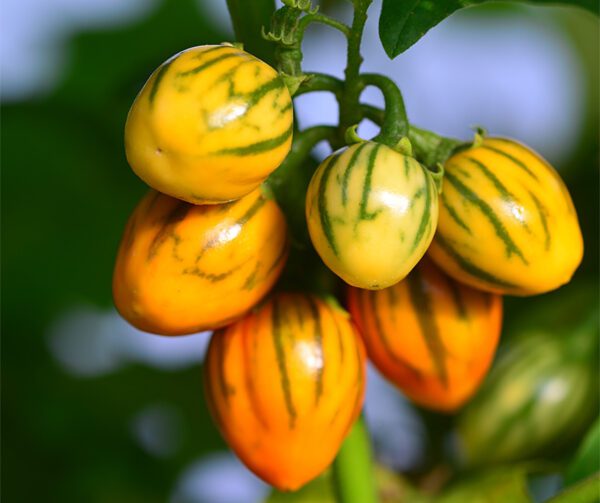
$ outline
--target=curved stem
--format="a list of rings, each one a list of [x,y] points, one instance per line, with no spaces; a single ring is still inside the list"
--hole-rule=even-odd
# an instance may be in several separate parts
[[[302,40],[306,29],[310,23],[314,22],[327,25],[339,31],[347,38],[349,38],[351,34],[351,28],[345,24],[330,17],[316,13],[314,14],[308,14],[300,19],[298,26],[299,40]]]
[[[344,85],[341,80],[326,74],[314,73],[308,75],[307,79],[303,82],[295,93],[294,97],[311,92],[324,91],[330,91],[337,97],[339,97],[343,91]]]
[[[385,114],[383,110],[369,104],[360,104],[361,111],[362,117],[370,120],[377,125],[381,126],[383,123]]]
[[[383,94],[385,102],[385,111],[380,133],[374,140],[394,148],[399,140],[408,134],[409,127],[402,95],[397,85],[389,78],[383,75],[377,74],[362,74],[360,79],[364,86],[374,86],[380,89]]]
[[[416,158],[428,167],[432,167],[439,163],[443,165],[445,162],[456,149],[469,143],[457,139],[444,137],[430,131],[417,127],[413,125],[409,125],[408,136],[414,150]],[[361,110],[362,116],[379,125],[383,124],[384,118],[384,111],[374,106],[367,104],[361,104]]]
[[[310,153],[316,144],[322,141],[334,142],[337,135],[337,128],[333,126],[315,126],[299,132],[295,132],[292,147],[286,158],[277,170],[268,177],[267,184],[272,190],[278,203],[286,216],[291,235],[294,243],[305,248],[310,246],[305,217],[305,195],[311,178],[313,174],[314,161],[310,157]]]
[[[369,436],[362,416],[355,423],[349,435],[344,442],[333,464],[333,471],[334,485],[338,503],[378,503],[378,498],[372,463],[372,456]]]
[[[315,145],[321,141],[326,140],[330,142],[334,141],[337,131],[337,127],[321,125],[311,127],[299,132],[295,132],[291,149],[284,161],[280,166],[268,179],[270,185],[275,188],[283,183],[288,177],[290,173],[296,170],[299,166],[308,156]]]

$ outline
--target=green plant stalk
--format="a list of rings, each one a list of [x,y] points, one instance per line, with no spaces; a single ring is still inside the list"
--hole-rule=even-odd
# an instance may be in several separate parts
[[[333,477],[336,496],[339,503],[375,503],[379,502],[375,482],[370,441],[364,420],[362,417],[357,420],[348,436],[344,442],[333,464]]]
[[[443,137],[432,132],[411,125],[408,132],[408,136],[413,146],[417,159],[429,168],[438,164],[438,163],[443,165],[450,156],[460,147],[470,143],[455,139]]]
[[[374,140],[394,148],[398,143],[402,137],[407,136],[409,130],[409,126],[402,94],[396,84],[389,78],[383,75],[377,74],[365,74],[360,76],[361,87],[374,86],[380,89],[384,97],[385,107],[380,133]]]
[[[305,16],[300,20],[299,25],[299,37],[301,41],[304,36],[304,32],[309,24],[314,22],[323,24],[331,27],[339,31],[348,38],[351,34],[351,30],[350,27],[343,23],[327,16],[317,13],[309,14]]]
[[[327,74],[314,73],[308,74],[307,78],[299,87],[294,97],[311,92],[322,91],[328,91],[333,93],[338,99],[342,95],[344,88],[344,84],[341,80]]]
[[[363,59],[360,53],[360,49],[364,27],[367,17],[367,9],[373,0],[353,0],[354,8],[354,13],[350,36],[348,37],[347,56],[347,63],[345,71],[345,76],[344,91],[339,100],[339,128],[342,136],[348,128],[360,122],[360,116],[359,99],[363,89],[363,85],[359,78],[360,73],[360,69]]]
[[[429,168],[434,168],[438,163],[443,165],[446,161],[455,151],[461,147],[469,145],[469,142],[464,142],[457,139],[444,137],[432,132],[407,123],[408,129],[407,136],[411,142],[414,152],[415,157],[423,164]],[[361,111],[362,117],[367,119],[378,125],[383,125],[385,121],[385,111],[371,105],[365,104],[361,104]],[[435,172],[440,171],[437,168]]]

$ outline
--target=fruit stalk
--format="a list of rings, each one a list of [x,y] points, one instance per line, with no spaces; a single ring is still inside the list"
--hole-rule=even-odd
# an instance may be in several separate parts
[[[374,478],[370,441],[364,420],[362,417],[357,420],[348,436],[344,442],[333,464],[333,476],[336,495],[338,503],[378,503],[378,498]]]
[[[367,12],[372,0],[353,0],[354,8],[354,13],[350,36],[348,37],[347,56],[347,64],[345,72],[345,85],[343,94],[339,102],[340,108],[339,127],[342,134],[350,127],[360,122],[360,109],[357,107],[362,89],[362,85],[359,79],[360,69],[363,59],[360,53],[360,47],[365,24],[367,17]]]
[[[383,75],[377,74],[365,74],[360,77],[362,87],[370,86],[374,86],[380,89],[384,97],[385,103],[385,110],[380,133],[374,140],[394,148],[401,138],[407,135],[409,127],[404,103],[402,95],[397,85],[389,78]]]

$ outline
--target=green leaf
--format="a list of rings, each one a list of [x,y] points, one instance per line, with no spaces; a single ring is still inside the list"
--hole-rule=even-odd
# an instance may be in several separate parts
[[[527,475],[535,466],[528,464],[520,464],[506,467],[488,470],[474,474],[465,479],[459,480],[446,489],[435,502],[442,503],[502,503],[506,502],[517,503],[530,503],[531,499],[527,490]]]
[[[600,417],[587,433],[567,471],[565,478],[565,486],[569,486],[595,473],[600,471]]]
[[[600,498],[600,473],[597,473],[586,479],[574,486],[562,492],[547,502],[549,503],[597,503]]]
[[[270,64],[274,64],[274,44],[263,39],[261,33],[261,29],[263,25],[268,32],[272,14],[275,10],[275,4],[274,0],[227,0],[228,7],[237,41],[244,44],[244,49],[259,58]]]
[[[394,58],[409,48],[415,43],[430,29],[457,10],[466,7],[483,3],[487,0],[383,0],[382,9],[379,22],[379,33],[384,49],[390,58]],[[574,0],[569,2],[563,1],[562,3],[572,6],[578,6],[598,14],[599,10],[598,2],[591,0]],[[562,2],[553,0],[533,0],[529,3],[538,4],[555,4]]]

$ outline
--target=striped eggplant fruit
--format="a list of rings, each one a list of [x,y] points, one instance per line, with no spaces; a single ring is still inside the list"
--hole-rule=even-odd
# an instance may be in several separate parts
[[[290,95],[283,81],[272,67],[243,51],[230,45],[207,45],[188,49],[175,55],[162,64],[150,77],[135,100],[129,112],[125,129],[125,143],[127,158],[134,172],[151,187],[168,195],[196,204],[220,203],[236,199],[254,190],[280,165],[291,147],[293,123],[293,109]]]
[[[574,446],[598,414],[599,400],[598,392],[599,378],[597,357],[598,353],[598,322],[579,334],[571,333],[557,334],[547,330],[522,333],[511,338],[510,343],[474,399],[462,412],[458,419],[459,443],[465,463],[471,466],[520,461],[561,452]]]
[[[387,287],[403,279],[423,256],[433,237],[438,219],[438,196],[434,181],[428,171],[415,160],[384,145],[373,142],[361,142],[330,155],[317,169],[309,185],[306,200],[306,217],[312,243],[326,265],[347,283],[360,288],[379,289]]]
[[[348,293],[349,309],[366,345],[368,356],[381,373],[397,386],[413,401],[427,408],[448,412],[456,410],[470,398],[479,386],[490,366],[499,340],[502,318],[502,296],[473,289],[446,276],[428,260],[424,258],[404,280],[386,289],[377,291],[349,288]]]
[[[568,191],[557,172],[540,156],[525,146],[511,140],[499,138],[484,138],[481,144],[455,154],[446,163],[437,232],[429,252],[434,261],[451,276],[474,287],[496,293],[523,296],[538,294],[555,289],[568,282],[581,261],[583,253],[583,243],[576,213]]]
[[[341,444],[361,410],[365,387],[366,358],[361,340],[346,312],[311,295],[279,293],[259,308],[225,329],[215,332],[211,340],[204,366],[205,392],[210,410],[225,439],[240,458],[251,470],[268,483],[282,490],[295,490],[324,471],[333,460]]]
[[[129,220],[118,253],[113,279],[113,297],[117,309],[126,320],[141,330],[164,335],[180,335],[221,327],[238,318],[255,305],[273,286],[283,268],[288,252],[288,242],[284,217],[275,201],[264,195],[260,188],[234,202],[215,205],[198,206],[152,191],[139,203]]]

